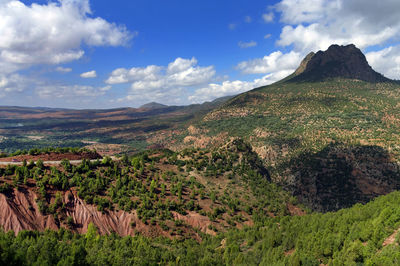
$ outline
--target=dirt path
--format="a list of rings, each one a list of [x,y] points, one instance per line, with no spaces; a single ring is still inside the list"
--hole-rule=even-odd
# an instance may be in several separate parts
[[[400,232],[400,228],[398,228],[398,229],[394,231],[394,233],[387,238],[385,240],[382,245],[382,246],[386,246],[392,244],[396,243],[395,242],[396,235]]]

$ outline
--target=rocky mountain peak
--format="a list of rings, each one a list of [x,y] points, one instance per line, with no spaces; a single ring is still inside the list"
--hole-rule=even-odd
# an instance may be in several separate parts
[[[346,46],[332,45],[325,51],[318,51],[316,54],[312,53],[308,54],[294,74],[296,75],[289,81],[319,81],[331,78],[343,78],[356,79],[371,82],[386,82],[391,80],[372,69],[372,68],[368,63],[364,54],[354,45],[352,44]]]

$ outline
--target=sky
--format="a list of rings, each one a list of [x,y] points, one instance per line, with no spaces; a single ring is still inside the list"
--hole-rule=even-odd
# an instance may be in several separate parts
[[[344,45],[353,43],[364,52],[370,65],[379,72],[392,79],[400,79],[400,0],[282,0],[278,1],[212,0],[195,1],[191,0],[38,0],[31,1],[0,0],[0,105],[35,106],[85,109],[96,108],[136,107],[152,101],[170,105],[184,105],[209,101],[222,96],[237,94],[278,81],[292,73],[307,54],[312,51],[325,50],[332,44]]]

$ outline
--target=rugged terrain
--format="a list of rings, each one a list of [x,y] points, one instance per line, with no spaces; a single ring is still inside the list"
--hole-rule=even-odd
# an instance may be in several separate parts
[[[268,86],[258,88],[235,97],[219,108],[210,112],[201,120],[189,127],[184,135],[185,145],[204,147],[222,144],[227,138],[240,136],[250,143],[268,168],[274,181],[281,184],[314,210],[336,210],[361,202],[365,203],[377,195],[383,195],[399,188],[398,162],[400,158],[400,124],[397,118],[400,114],[400,84],[396,81],[392,81],[372,70],[361,51],[352,45],[346,46],[333,45],[327,51],[309,54],[295,73],[282,81]]]
[[[25,156],[38,151],[20,151],[25,148],[46,143],[43,135],[54,131],[53,141],[59,143],[75,129],[72,139],[90,147],[104,147],[102,154],[124,153],[119,159],[86,160],[74,165],[65,159],[60,165],[48,166],[39,161],[23,162],[22,166],[10,165],[0,168],[0,223],[8,233],[0,231],[0,262],[7,265],[34,264],[84,265],[89,264],[244,265],[399,265],[400,197],[400,145],[400,87],[399,82],[388,79],[373,70],[360,50],[353,45],[343,46],[333,45],[328,50],[309,54],[294,73],[280,82],[255,89],[232,98],[190,107],[172,107],[151,103],[137,109],[84,111],[36,109],[30,114],[19,108],[3,108],[2,144],[22,149],[13,155]],[[28,124],[36,119],[49,116],[50,124]],[[57,115],[61,120],[50,120]],[[89,120],[82,120],[84,114]]]
[[[32,161],[21,166],[8,166],[0,169],[0,204],[1,208],[0,223],[6,231],[37,230],[67,228],[77,233],[85,233],[90,223],[94,224],[102,234],[116,233],[124,236],[139,233],[147,236],[190,237],[201,240],[199,233],[214,234],[232,228],[252,225],[257,218],[286,214],[298,215],[304,213],[301,208],[295,206],[295,200],[289,201],[289,195],[270,183],[269,174],[251,147],[237,139],[216,150],[205,150],[191,149],[177,153],[167,150],[153,150],[131,158],[125,157],[116,162],[107,157],[100,161],[83,160],[79,165],[72,165],[65,158],[60,166],[46,166]]]

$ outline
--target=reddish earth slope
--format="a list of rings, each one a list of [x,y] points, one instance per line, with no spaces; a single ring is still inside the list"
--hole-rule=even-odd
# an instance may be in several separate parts
[[[21,162],[25,159],[28,163],[31,160],[36,161],[40,159],[40,160],[45,161],[60,161],[64,159],[73,160],[91,159],[90,160],[96,159],[100,159],[103,157],[96,152],[91,152],[69,153],[58,153],[52,152],[50,153],[43,154],[37,155],[21,155],[10,157],[0,158],[0,162],[8,162],[17,161]]]
[[[16,190],[6,195],[0,192],[0,223],[5,231],[13,230],[16,234],[23,230],[34,230],[43,231],[47,229],[57,230],[61,228],[67,228],[76,233],[86,233],[89,224],[92,223],[97,227],[100,234],[109,234],[114,232],[121,236],[134,235],[139,232],[144,235],[153,237],[160,236],[172,237],[173,233],[169,231],[165,231],[158,225],[153,225],[145,224],[139,219],[134,211],[130,213],[119,210],[101,212],[97,210],[96,206],[87,204],[77,196],[75,192],[69,191],[63,195],[63,202],[65,205],[65,212],[59,213],[58,218],[52,215],[45,215],[40,212],[36,200],[38,197],[34,191],[24,189],[20,191]],[[184,235],[192,237],[197,240],[201,240],[200,236],[195,232],[194,228],[206,233],[213,234],[215,233],[207,228],[211,223],[208,218],[189,212],[186,216],[173,212],[175,220],[181,220],[187,225],[182,227]],[[66,217],[72,217],[73,224],[68,225]]]

